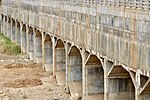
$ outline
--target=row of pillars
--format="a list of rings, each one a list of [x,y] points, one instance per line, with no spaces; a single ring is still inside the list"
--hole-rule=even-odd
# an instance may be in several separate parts
[[[47,71],[51,72],[56,79],[58,85],[63,85],[67,93],[70,93],[72,97],[78,96],[78,98],[82,98],[84,100],[149,100],[150,98],[149,90],[148,85],[149,78],[140,75],[139,70],[138,69],[136,73],[129,70],[121,65],[117,65],[116,62],[109,61],[107,57],[102,58],[95,54],[93,54],[86,50],[77,46],[60,39],[54,36],[53,34],[47,33],[39,29],[25,24],[15,20],[15,19],[2,15],[1,20],[1,33],[10,38],[14,42],[18,43],[22,47],[22,52],[27,54],[27,56],[30,60],[34,60],[37,63],[42,63],[43,68]],[[146,91],[143,87],[143,91],[147,94],[140,94],[141,86],[146,88]]]

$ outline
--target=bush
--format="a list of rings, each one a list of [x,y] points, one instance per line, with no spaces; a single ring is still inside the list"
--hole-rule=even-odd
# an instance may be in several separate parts
[[[0,42],[3,49],[3,53],[10,54],[11,55],[16,54],[20,54],[21,52],[21,48],[18,44],[14,43],[7,37],[6,37],[2,34],[0,34]]]

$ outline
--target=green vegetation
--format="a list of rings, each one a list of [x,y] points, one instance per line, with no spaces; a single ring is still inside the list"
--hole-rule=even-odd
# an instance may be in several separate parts
[[[1,47],[0,45],[1,49],[0,47],[1,50],[0,51],[3,53],[12,55],[16,54],[20,54],[21,52],[21,48],[18,44],[14,43],[7,37],[2,34],[0,34],[0,43]]]

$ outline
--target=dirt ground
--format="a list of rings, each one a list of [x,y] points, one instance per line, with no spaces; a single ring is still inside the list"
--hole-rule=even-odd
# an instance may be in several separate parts
[[[14,56],[0,54],[0,100],[70,100],[69,94],[66,94],[64,91],[64,87],[62,86],[58,86],[56,82],[55,78],[53,78],[51,74],[47,72],[44,71],[41,65],[42,64],[36,64],[32,61],[30,61],[27,59],[26,59],[24,55]]]

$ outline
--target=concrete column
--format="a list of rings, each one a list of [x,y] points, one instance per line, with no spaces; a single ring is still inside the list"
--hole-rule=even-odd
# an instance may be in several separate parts
[[[25,35],[26,39],[26,55],[28,59],[29,57],[29,35],[28,37],[29,33],[29,29],[27,25],[26,30],[26,35],[25,33],[26,37]]]
[[[66,62],[66,83],[65,90],[68,94],[70,92],[69,89],[69,59],[68,52],[70,47],[69,47],[68,43],[65,44],[65,48]]]
[[[36,63],[36,29],[33,30],[33,35],[34,37],[33,36],[34,40],[34,60]]]
[[[53,50],[53,77],[56,77],[56,51],[55,46],[56,42],[55,37],[52,38],[52,42],[53,48],[52,46]]]
[[[2,17],[1,18],[1,31],[0,31],[3,35],[3,17]],[[2,16],[2,13],[1,15]]]
[[[0,35],[2,32],[1,33],[2,26],[2,14],[0,14]]]
[[[108,73],[111,68],[113,65],[113,63],[109,62],[106,57],[104,60],[103,69],[104,67],[104,100],[109,100],[109,84],[112,84],[110,83],[109,82]]]
[[[42,44],[42,67],[44,71],[45,69],[45,41],[46,33],[44,31],[42,34],[42,41],[43,39]]]
[[[82,97],[83,95],[82,99],[85,100],[87,100],[87,89],[86,86],[87,88],[86,80],[87,76],[86,78],[86,72],[85,63],[87,59],[88,56],[85,52],[85,50],[82,50],[82,61],[83,59],[82,64],[82,72],[83,70],[82,75]]]
[[[22,33],[23,35],[22,30],[23,27],[22,24],[20,24],[20,33],[21,39],[20,37],[21,47],[21,51],[23,54],[23,49],[22,51],[23,47],[23,40]]]
[[[137,69],[135,80],[136,82],[135,95],[135,100],[142,100],[140,94],[140,84],[141,86],[140,79],[140,69]]]

